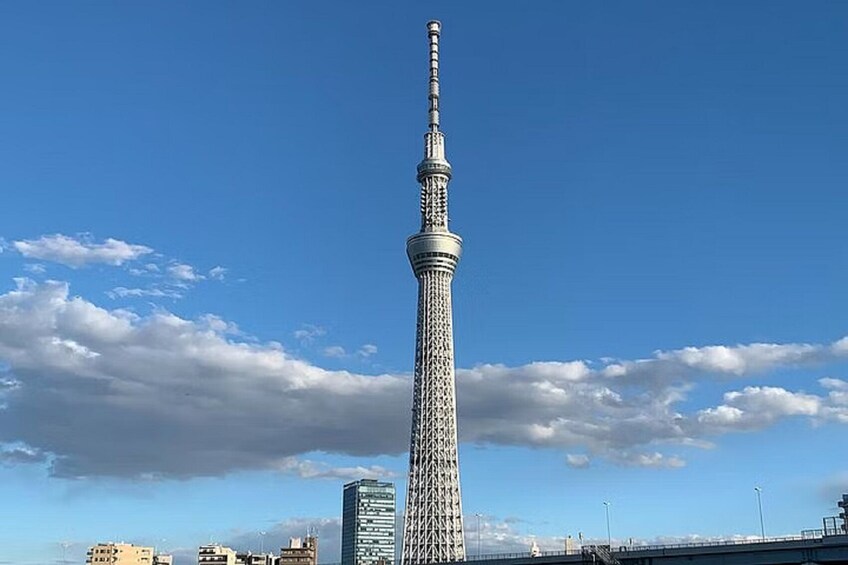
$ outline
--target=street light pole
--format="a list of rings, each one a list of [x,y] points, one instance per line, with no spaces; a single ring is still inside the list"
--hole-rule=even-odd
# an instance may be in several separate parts
[[[765,538],[764,524],[763,517],[763,513],[761,499],[761,493],[762,489],[758,486],[754,487],[755,492],[756,490],[758,504],[760,524],[761,528],[761,538],[764,542]]]
[[[259,533],[258,531],[260,538],[260,554],[264,554],[264,537],[267,533],[264,531],[260,531]]]
[[[611,504],[608,500],[603,502],[606,512],[606,518],[608,538],[608,544],[611,550],[611,540],[610,517],[610,511],[609,509]]]
[[[167,552],[165,544],[167,540],[165,537],[160,539],[158,554],[157,551],[156,546],[154,546],[153,557],[152,556],[153,561],[153,565],[156,565],[160,562],[156,555],[162,554],[166,554]]]
[[[477,522],[477,557],[480,558],[481,554],[481,522],[480,520],[482,516],[480,513],[475,513],[476,518]]]

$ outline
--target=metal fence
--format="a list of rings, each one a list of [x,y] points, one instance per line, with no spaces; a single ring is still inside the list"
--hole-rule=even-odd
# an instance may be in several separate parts
[[[699,542],[694,542],[642,545],[620,546],[611,551],[615,554],[657,550],[731,546],[820,539],[832,534],[821,529],[803,530],[799,535],[759,538],[731,539],[727,540],[707,540]],[[466,561],[488,561],[525,558],[531,557],[529,550],[522,552],[500,553],[492,553],[466,556]],[[556,557],[582,554],[579,547],[568,551],[541,551],[535,557]],[[322,565],[342,565],[337,562],[319,564]],[[398,560],[394,565],[400,565]]]

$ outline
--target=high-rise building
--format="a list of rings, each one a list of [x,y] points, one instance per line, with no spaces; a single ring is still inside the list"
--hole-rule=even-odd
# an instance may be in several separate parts
[[[842,520],[842,533],[848,534],[848,494],[842,494],[842,500],[838,502],[838,507],[842,510],[838,515]]]
[[[311,535],[304,538],[290,538],[289,548],[281,548],[278,565],[317,565],[317,561],[318,541],[316,536]]]
[[[198,552],[198,565],[236,565],[236,552],[231,548],[217,544],[211,544],[200,546]]]
[[[410,454],[402,553],[402,565],[412,565],[464,560],[465,556],[457,447],[454,352],[452,322],[451,282],[461,253],[462,239],[450,232],[448,224],[448,184],[451,178],[451,168],[445,156],[445,137],[439,128],[439,44],[441,23],[433,20],[427,24],[429,43],[429,128],[424,137],[424,157],[417,168],[417,179],[420,185],[421,229],[407,240],[407,253],[419,285]]]
[[[137,546],[131,544],[110,542],[98,544],[89,548],[87,552],[86,563],[92,565],[152,565],[153,561],[153,547]]]
[[[344,485],[341,565],[376,565],[380,564],[393,565],[395,557],[395,488],[394,483],[364,479]]]

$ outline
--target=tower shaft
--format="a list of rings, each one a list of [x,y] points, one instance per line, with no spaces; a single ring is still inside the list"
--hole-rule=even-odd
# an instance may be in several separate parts
[[[461,253],[462,239],[448,229],[447,192],[452,170],[445,156],[444,134],[439,129],[439,75],[438,43],[440,34],[440,22],[428,22],[430,45],[429,130],[425,135],[424,158],[418,166],[418,180],[421,186],[421,230],[407,240],[407,252],[414,272],[419,282],[410,456],[401,565],[414,565],[464,560],[465,556],[457,445],[454,351],[452,321],[451,283]]]

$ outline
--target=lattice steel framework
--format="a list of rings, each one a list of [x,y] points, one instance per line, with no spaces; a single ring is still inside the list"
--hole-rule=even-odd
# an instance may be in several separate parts
[[[420,186],[421,231],[407,240],[407,253],[419,284],[410,458],[401,565],[413,565],[465,560],[465,555],[457,447],[454,355],[452,323],[451,281],[461,253],[462,239],[448,230],[447,191],[452,169],[445,157],[445,136],[439,129],[439,42],[441,26],[436,20],[427,24],[430,46],[429,129],[425,136],[424,158],[417,168]]]

